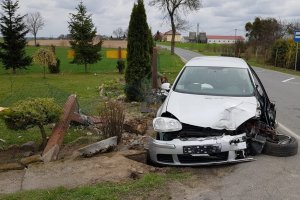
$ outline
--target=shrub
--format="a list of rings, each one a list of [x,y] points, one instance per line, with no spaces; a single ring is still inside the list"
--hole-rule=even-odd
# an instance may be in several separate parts
[[[283,39],[279,39],[273,44],[272,49],[272,54],[271,58],[272,64],[273,64],[278,67],[286,67],[287,57],[287,56],[289,49],[289,45],[288,41]]]
[[[34,62],[43,66],[44,70],[44,77],[45,79],[45,75],[46,71],[45,68],[50,66],[51,65],[56,65],[57,60],[53,51],[47,48],[39,48],[37,52],[36,51],[33,57]]]
[[[59,118],[61,111],[60,107],[54,102],[54,99],[44,98],[38,98],[34,99],[30,98],[31,99],[24,100],[19,102],[10,108],[5,110],[0,113],[0,118],[2,118],[9,129],[16,130],[25,130],[33,127],[38,126],[40,130],[42,138],[42,147],[45,147],[47,140],[47,136],[44,127],[44,125],[57,122]]]
[[[60,59],[58,58],[56,58],[56,64],[50,64],[48,67],[50,73],[55,74],[60,73]]]
[[[99,115],[102,120],[103,118],[103,123],[101,127],[101,131],[102,131],[105,137],[110,137],[117,136],[118,138],[118,142],[120,142],[122,137],[123,127],[123,125],[125,118],[124,108],[122,104],[116,101],[109,101],[102,104],[99,109]]]
[[[123,74],[124,73],[125,65],[125,61],[120,59],[117,61],[117,66],[116,66],[120,74]]]

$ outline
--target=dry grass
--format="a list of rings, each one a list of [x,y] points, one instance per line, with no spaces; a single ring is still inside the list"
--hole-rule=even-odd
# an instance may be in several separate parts
[[[63,47],[70,47],[69,40],[62,40],[56,39],[54,40],[37,40],[37,43],[41,46],[51,46],[51,45]],[[105,48],[116,48],[120,47],[123,48],[127,48],[127,41],[125,40],[104,40],[103,43],[102,47]],[[30,46],[34,46],[34,41],[32,40],[28,42],[29,47]],[[97,42],[99,42],[95,40],[95,44]]]

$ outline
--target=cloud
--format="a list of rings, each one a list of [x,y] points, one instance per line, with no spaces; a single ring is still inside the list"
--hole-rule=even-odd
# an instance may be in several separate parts
[[[234,35],[234,29],[238,29],[238,33],[244,35],[244,24],[249,21],[253,21],[256,16],[267,17],[272,17],[279,18],[283,20],[296,20],[300,21],[299,0],[247,0],[202,0],[203,6],[199,11],[190,13],[182,16],[191,24],[191,31],[196,31],[197,23],[199,23],[201,31],[205,31],[208,34],[215,34]],[[38,36],[57,36],[61,34],[68,34],[68,29],[69,13],[76,13],[75,8],[81,0],[19,0],[20,8],[19,12],[23,14],[39,11],[43,16],[45,20],[45,26],[43,30],[39,32]],[[93,21],[100,34],[112,35],[112,32],[119,27],[126,29],[128,26],[133,5],[136,0],[83,0],[84,5],[86,5],[88,12],[92,14]],[[170,30],[170,25],[163,20],[165,13],[157,8],[148,6],[149,0],[144,0],[148,19],[148,23],[153,32],[159,31],[164,32]],[[187,35],[187,32],[182,33]]]

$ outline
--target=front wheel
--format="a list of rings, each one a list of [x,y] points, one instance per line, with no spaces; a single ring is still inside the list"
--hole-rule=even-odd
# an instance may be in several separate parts
[[[296,155],[298,152],[298,142],[294,137],[280,134],[281,135],[276,135],[276,140],[269,140],[268,138],[264,146],[263,153],[267,155],[282,157],[286,157]]]

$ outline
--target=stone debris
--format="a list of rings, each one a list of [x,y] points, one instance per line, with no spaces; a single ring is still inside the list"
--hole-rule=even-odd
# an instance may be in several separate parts
[[[24,158],[20,160],[20,163],[26,166],[33,163],[39,162],[43,162],[41,155],[34,155],[26,158]]]
[[[126,96],[124,95],[120,95],[117,97],[117,101],[122,101],[123,103],[126,99]]]
[[[79,151],[81,156],[86,157],[90,157],[98,153],[101,153],[106,152],[116,147],[117,145],[117,138],[116,136],[98,142],[87,146],[82,148],[77,151]]]
[[[25,166],[20,163],[3,163],[5,164],[0,164],[0,172],[2,171],[17,170],[21,170],[25,168]]]
[[[23,151],[30,152],[28,151],[35,152],[36,152],[38,148],[38,147],[34,141],[30,141],[28,142],[27,142],[23,144],[20,146],[20,150]]]
[[[26,151],[28,152],[24,152],[23,155],[24,157],[28,157],[34,155],[34,152],[30,151]]]
[[[128,118],[130,119],[125,119],[124,126],[124,130],[127,132],[135,133],[141,135],[145,135],[146,131],[147,133],[148,126],[147,119],[139,118]]]

